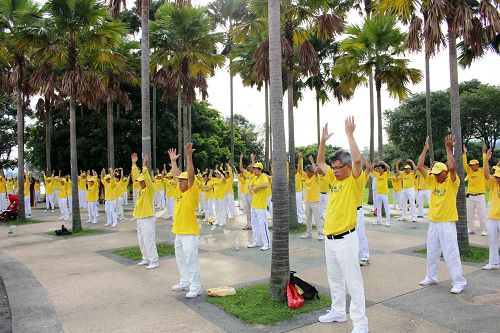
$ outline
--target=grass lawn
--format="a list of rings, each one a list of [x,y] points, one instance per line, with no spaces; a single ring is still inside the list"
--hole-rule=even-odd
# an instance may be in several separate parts
[[[329,297],[324,295],[320,295],[320,300],[306,300],[304,306],[294,309],[288,308],[286,302],[276,302],[269,300],[268,291],[268,284],[259,284],[250,286],[237,290],[235,295],[224,297],[212,297],[207,295],[203,296],[206,301],[215,305],[237,318],[249,324],[260,324],[265,325],[283,321],[295,319],[298,315],[331,307],[331,301]]]
[[[53,236],[55,236],[63,238],[69,238],[83,236],[101,234],[106,232],[100,229],[82,229],[80,232],[76,233],[72,233],[68,235],[56,235],[55,231],[48,232],[47,234]]]
[[[141,261],[142,257],[139,246],[133,246],[128,248],[118,249],[113,251],[114,254],[121,256],[134,261]],[[163,257],[175,254],[175,250],[173,246],[169,244],[161,243],[156,243],[158,255],[159,257]]]
[[[13,220],[6,222],[0,222],[0,225],[10,226],[13,225],[26,225],[30,224],[41,223],[49,222],[51,221],[43,220],[39,220],[31,218],[27,218],[24,223],[17,220]]]
[[[461,253],[461,260],[467,262],[469,262],[480,263],[488,260],[489,256],[489,248],[482,247],[470,246],[470,252],[468,253]],[[426,249],[420,249],[413,252],[421,254],[427,254]]]

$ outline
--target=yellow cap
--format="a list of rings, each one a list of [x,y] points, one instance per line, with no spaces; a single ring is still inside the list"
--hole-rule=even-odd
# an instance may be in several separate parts
[[[187,172],[183,172],[178,176],[176,177],[179,179],[183,179],[188,180],[188,174]]]
[[[103,180],[109,179],[112,177],[108,174],[107,173],[103,179],[105,179]]]
[[[500,167],[497,167],[495,170],[494,175],[493,173],[493,177],[498,178],[500,178]]]
[[[404,169],[411,169],[411,166],[407,164],[407,165],[404,166]]]
[[[263,168],[263,164],[260,162],[256,162],[258,163],[255,163],[253,167],[256,168],[258,168],[262,170]]]
[[[474,165],[479,164],[479,161],[475,159],[469,161],[469,165]]]
[[[144,175],[142,172],[136,180],[137,181],[144,181],[145,179]]]
[[[441,162],[436,162],[432,168],[431,173],[434,174],[438,174],[442,172],[443,171],[448,171],[447,165]]]

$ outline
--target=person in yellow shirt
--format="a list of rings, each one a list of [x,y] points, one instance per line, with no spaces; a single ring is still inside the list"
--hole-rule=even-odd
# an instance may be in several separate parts
[[[417,218],[425,218],[424,207],[425,202],[430,203],[431,192],[430,187],[429,181],[429,177],[424,178],[418,171],[417,175],[418,179],[418,184],[417,203],[418,209]]]
[[[25,171],[24,176],[24,180],[23,184],[24,188],[24,195],[25,213],[27,218],[31,218],[31,202],[30,185],[30,180],[28,171]]]
[[[105,193],[105,210],[107,222],[104,226],[106,227],[110,226],[113,228],[117,227],[118,221],[117,222],[116,205],[116,181],[114,176],[114,171],[110,167],[109,174],[106,174],[105,169],[102,169],[101,174],[101,182],[104,187]]]
[[[133,202],[134,208],[136,205],[136,201],[137,195],[140,189],[140,185],[137,179],[139,179],[138,178],[140,174],[139,170],[137,167],[133,162],[132,164],[131,173],[132,185],[133,193],[132,191],[133,197]]]
[[[371,173],[376,182],[375,209],[377,213],[377,220],[372,224],[382,224],[382,204],[386,215],[386,220],[385,225],[389,227],[391,222],[390,215],[390,211],[388,197],[389,190],[388,186],[388,182],[390,174],[390,167],[383,161],[379,161],[374,167],[374,172]]]
[[[269,185],[269,180],[267,175],[263,173],[263,165],[261,162],[253,163],[253,172],[254,176],[251,181],[248,187],[249,193],[252,193],[251,215],[252,237],[252,242],[246,247],[250,248],[259,247],[263,251],[270,250],[270,240],[267,221],[267,200],[268,194],[267,189]]]
[[[363,177],[361,186],[362,188],[362,194],[359,198],[357,212],[356,231],[358,236],[359,244],[359,252],[360,266],[367,266],[370,264],[369,257],[370,259],[369,248],[367,238],[365,230],[364,213],[363,205],[364,197],[364,190],[366,186],[368,180],[372,171],[372,166],[367,159],[362,156],[362,160],[365,166],[365,171],[361,172],[360,177]]]
[[[69,214],[72,214],[72,183],[71,176],[67,174],[66,179],[65,188],[64,188],[67,194],[67,198],[68,210]]]
[[[59,193],[61,184],[59,176],[54,176],[54,175],[52,176],[53,182],[54,200],[55,204],[58,205],[59,205]]]
[[[485,157],[483,171],[486,182],[486,186],[490,189],[491,197],[491,203],[487,218],[488,218],[489,255],[489,262],[482,268],[485,270],[498,270],[500,267],[499,244],[500,226],[500,167],[495,166],[493,170],[493,174],[490,174],[489,162],[492,157],[492,149],[489,149]]]
[[[1,176],[0,174],[0,212],[5,210],[6,209],[8,205],[7,196],[7,188],[6,186],[7,182],[4,176],[3,175],[3,171]]]
[[[167,219],[172,219],[173,217],[173,211],[175,202],[174,195],[175,189],[177,185],[176,181],[175,181],[171,172],[167,172],[164,180],[166,192],[166,197]]]
[[[218,165],[217,164],[214,173],[215,177],[213,178],[214,192],[215,216],[216,224],[221,227],[226,225],[226,211],[225,200],[226,184],[226,180],[222,172],[217,169]]]
[[[479,164],[479,160],[474,159],[467,161],[467,149],[465,145],[463,147],[463,157],[462,155],[463,168],[467,175],[468,183],[466,194],[467,222],[469,227],[468,230],[470,234],[475,233],[472,229],[472,225],[475,225],[474,220],[475,214],[477,214],[479,218],[481,233],[482,237],[487,235],[486,217],[487,213],[485,195],[486,190],[484,173]],[[482,151],[483,159],[483,169],[486,152],[486,145],[483,145]]]
[[[397,177],[401,176],[403,188],[401,201],[403,204],[401,212],[401,216],[399,220],[402,221],[407,220],[408,208],[408,203],[409,205],[411,218],[412,222],[417,222],[416,204],[415,199],[416,199],[415,190],[415,164],[412,160],[408,159],[408,161],[413,165],[406,164],[404,167],[404,172],[401,174],[399,170],[399,166],[402,160],[398,160],[396,166],[395,173]]]
[[[124,178],[123,174],[123,170],[122,168],[118,168],[114,170],[114,174],[116,185],[115,191],[116,201],[116,210],[117,220],[119,221],[124,220],[123,198],[124,186],[125,184],[123,180]]]
[[[86,210],[87,206],[86,196],[87,186],[87,174],[85,171],[81,171],[79,176],[78,177],[78,191],[79,205],[80,209],[85,208]]]
[[[295,171],[296,202],[297,210],[297,215],[298,223],[303,224],[305,223],[305,219],[306,219],[304,210],[303,197],[304,187],[302,174],[298,171],[302,169],[303,169],[303,158],[298,158],[298,163],[296,168]],[[300,152],[299,155],[300,157]]]
[[[205,172],[202,177],[201,184],[204,194],[204,222],[207,222],[211,224],[215,221],[214,202],[214,181],[212,175],[213,171],[211,169],[210,172]]]
[[[178,179],[178,185],[176,195],[176,201],[174,209],[174,221],[172,231],[175,235],[175,252],[180,278],[179,283],[171,287],[174,291],[189,290],[185,296],[188,298],[194,298],[202,294],[200,274],[200,267],[198,257],[198,244],[200,236],[200,225],[196,217],[196,210],[198,206],[199,194],[199,189],[195,182],[195,173],[192,158],[194,149],[192,143],[186,143],[184,147],[184,155],[186,159],[186,165],[187,171],[181,173],[177,165],[177,160],[178,156],[175,149],[169,149],[169,155],[172,167],[171,170],[172,174]]]
[[[398,175],[395,174],[389,178],[391,180],[393,191],[393,203],[392,208],[394,209],[401,210],[404,205],[402,201],[402,178]]]
[[[63,177],[58,177],[57,176],[59,185],[58,198],[58,204],[61,215],[62,216],[58,219],[66,221],[69,219],[68,202],[68,196],[66,190],[65,191],[66,185],[66,179]]]
[[[231,166],[228,162],[226,165],[226,170],[224,171],[224,175],[226,179],[226,187],[225,198],[227,218],[232,219],[234,218],[236,214],[235,209],[234,192],[233,185],[234,181],[234,177],[233,166]]]
[[[158,171],[158,169],[153,182],[155,189],[155,197],[154,204],[156,209],[159,210],[163,209],[163,183],[162,178]]]
[[[18,194],[18,186],[19,186],[17,177],[15,177],[13,182],[13,186],[14,194]]]
[[[425,286],[438,283],[438,276],[439,261],[442,252],[449,274],[452,279],[452,286],[451,293],[457,294],[462,292],[467,282],[463,275],[461,262],[457,239],[456,222],[458,218],[456,203],[456,198],[460,184],[460,180],[456,172],[456,163],[454,159],[453,152],[455,141],[454,136],[448,135],[445,139],[445,145],[447,157],[446,164],[439,162],[435,163],[429,173],[424,163],[429,146],[429,138],[427,137],[421,154],[418,161],[418,169],[423,178],[429,178],[429,183],[432,191],[429,212],[429,226],[427,238],[427,268],[426,277],[419,284]]]
[[[137,183],[139,189],[136,194],[136,198],[133,216],[137,221],[137,232],[138,242],[142,257],[142,259],[136,266],[147,266],[148,271],[159,267],[159,258],[156,245],[155,236],[155,216],[154,205],[155,189],[147,167],[149,159],[147,155],[143,156],[143,162],[142,171],[140,175],[137,166],[138,158],[136,152],[131,155],[132,168],[133,174],[135,173],[134,179]]]
[[[323,221],[320,217],[320,204],[319,181],[318,173],[316,165],[312,156],[309,156],[310,165],[306,166],[306,170],[300,169],[299,171],[303,177],[305,192],[305,205],[306,227],[306,233],[300,237],[304,239],[312,238],[312,219],[314,219],[317,228],[318,236],[317,235],[318,240],[324,240],[323,229]],[[302,152],[299,155],[299,163],[303,159]]]
[[[7,195],[12,194],[14,194],[14,182],[10,176],[7,180],[6,185]]]
[[[240,158],[239,165],[240,172],[245,178],[245,188],[242,194],[242,198],[239,200],[243,200],[244,204],[247,225],[242,229],[244,230],[253,230],[251,224],[251,216],[252,198],[252,194],[250,190],[249,192],[249,187],[253,181],[254,175],[253,170],[253,166],[255,162],[255,156],[252,152],[250,155],[250,163],[245,170],[243,163],[243,154],[240,154]]]
[[[97,205],[99,190],[99,184],[97,180],[97,174],[90,176],[90,174],[86,178],[87,182],[86,189],[86,198],[88,213],[88,220],[85,222],[95,224],[97,223]]]
[[[272,176],[270,173],[270,171],[263,171],[263,173],[267,176],[269,185],[268,186],[266,189],[267,195],[267,214],[268,220],[272,220],[273,214],[272,192]]]
[[[363,282],[359,262],[359,243],[356,229],[357,217],[357,208],[363,194],[364,179],[361,166],[362,158],[354,137],[355,124],[353,116],[345,119],[345,130],[349,143],[350,153],[342,150],[336,151],[330,160],[330,167],[325,161],[326,142],[334,133],[328,133],[328,123],[323,129],[319,147],[317,160],[318,166],[324,172],[329,184],[330,193],[325,218],[324,233],[326,237],[325,244],[325,254],[327,273],[332,299],[331,310],[326,314],[319,317],[319,322],[343,322],[347,320],[346,311],[346,287],[351,296],[350,309],[349,313],[354,325],[353,332],[368,332],[368,322],[365,312],[365,298]]]

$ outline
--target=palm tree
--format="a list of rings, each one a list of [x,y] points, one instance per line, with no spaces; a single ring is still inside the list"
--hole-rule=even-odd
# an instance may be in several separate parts
[[[281,71],[281,45],[280,22],[280,1],[276,0],[268,0],[269,16],[269,51],[270,85],[270,105],[271,121],[273,125],[273,164],[274,168],[273,177],[273,240],[271,270],[270,287],[270,298],[273,300],[282,301],[286,300],[285,287],[289,277],[289,252],[288,225],[289,221],[288,192],[288,185],[286,173],[286,166],[287,162],[286,153],[286,147],[284,127],[282,74]]]
[[[24,203],[24,188],[23,183],[25,167],[24,166],[24,120],[26,105],[25,101],[29,94],[26,79],[26,70],[29,65],[30,60],[27,54],[30,48],[30,44],[23,42],[21,31],[25,24],[23,18],[26,15],[35,15],[38,9],[32,1],[28,0],[0,0],[0,40],[3,65],[7,68],[7,80],[0,80],[8,85],[1,88],[8,90],[14,90],[16,94],[17,122],[18,164],[19,198],[20,196],[18,221],[24,222],[26,217]]]
[[[110,50],[120,39],[124,26],[119,22],[113,21],[105,6],[93,0],[49,0],[43,7],[41,16],[33,18],[31,25],[25,32],[27,38],[31,41],[35,48],[35,52],[41,63],[47,62],[51,64],[62,72],[61,89],[61,95],[69,96],[70,132],[70,155],[72,190],[72,223],[73,231],[78,233],[81,229],[78,194],[78,174],[76,132],[76,105],[77,99],[90,106],[94,105],[95,101],[92,96],[104,94],[104,84],[93,66],[89,64],[86,56],[98,50]],[[110,60],[105,55],[103,61]]]
[[[247,13],[246,6],[246,2],[242,0],[216,0],[209,4],[208,9],[209,14],[215,23],[227,29],[226,34],[226,41],[224,49],[222,53],[226,56],[228,56],[231,50],[232,45],[232,41],[229,33],[235,24],[237,24],[244,18]],[[230,161],[233,166],[234,164],[234,120],[233,97],[233,76],[230,70],[230,117],[231,139],[231,154]],[[230,69],[232,60],[229,56],[229,67]]]
[[[369,75],[373,71],[377,100],[378,132],[378,142],[379,158],[383,160],[381,89],[383,84],[387,84],[387,89],[392,96],[403,100],[409,93],[407,86],[410,82],[414,84],[420,81],[422,74],[420,70],[408,67],[409,60],[393,56],[403,54],[405,49],[403,43],[406,36],[396,27],[396,19],[390,15],[378,15],[370,19],[366,19],[362,27],[353,25],[346,28],[347,38],[340,45],[340,49],[345,53],[338,60],[333,70],[335,76],[341,80],[340,89],[348,94],[352,93],[360,84],[365,83],[364,77]]]

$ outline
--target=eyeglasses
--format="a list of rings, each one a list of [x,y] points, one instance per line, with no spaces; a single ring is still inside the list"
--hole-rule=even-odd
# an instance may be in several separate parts
[[[341,169],[349,163],[346,163],[342,165],[337,167],[333,167],[331,168],[335,171],[336,170],[340,170]]]

